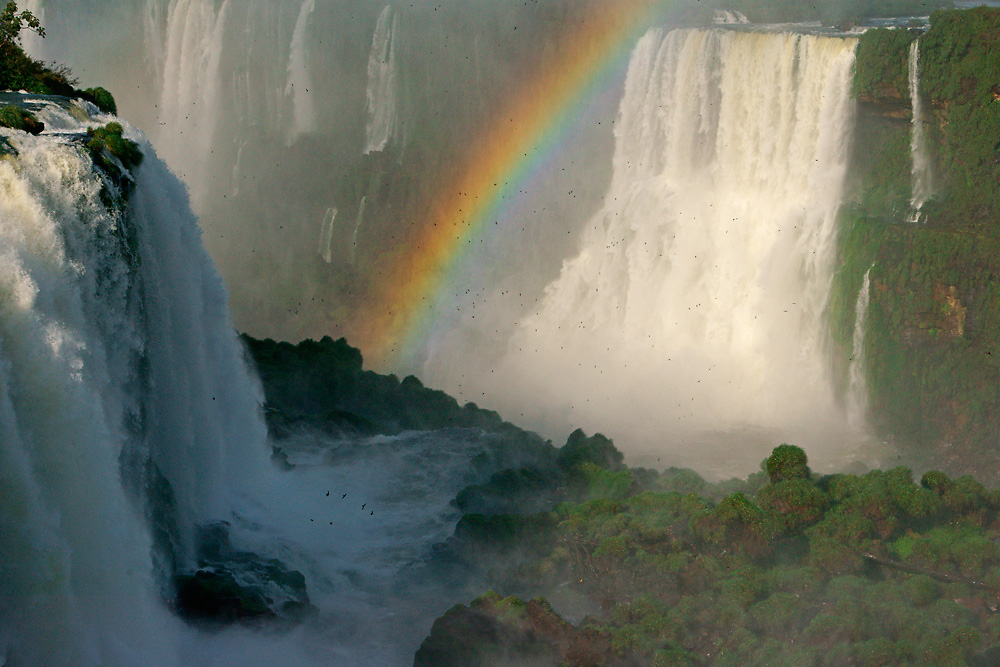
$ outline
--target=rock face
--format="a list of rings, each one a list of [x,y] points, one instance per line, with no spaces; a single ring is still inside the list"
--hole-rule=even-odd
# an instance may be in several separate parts
[[[983,455],[996,464],[995,445],[1000,436],[1000,315],[1000,109],[993,92],[1000,77],[1000,65],[992,55],[1000,25],[1000,10],[980,8],[972,10],[935,12],[927,33],[879,30],[866,32],[859,43],[855,91],[859,100],[858,131],[853,162],[854,198],[842,211],[842,267],[833,286],[831,320],[833,336],[845,361],[850,357],[855,304],[864,273],[870,269],[871,287],[864,348],[870,419],[882,432],[923,448],[939,445],[936,455],[947,455],[946,462],[935,463],[956,472],[984,473]],[[918,223],[911,222],[911,123],[901,110],[910,108],[907,59],[913,40],[919,38],[920,95],[927,106],[925,131],[935,190],[920,210]]]
[[[228,524],[218,523],[201,528],[198,537],[199,547],[198,570],[177,573],[174,577],[175,594],[174,607],[186,619],[199,623],[220,624],[251,621],[258,619],[297,620],[314,611],[310,603],[303,573],[288,568],[277,559],[263,558],[255,554],[234,549],[230,543]]]
[[[395,434],[405,430],[422,430],[455,427],[481,428],[541,441],[508,423],[503,422],[497,413],[482,409],[472,403],[461,405],[453,398],[441,391],[427,388],[413,375],[400,380],[394,375],[383,375],[362,369],[362,354],[342,338],[335,341],[327,336],[318,341],[306,340],[296,344],[257,339],[244,335],[243,339],[263,382],[267,402],[265,408],[269,427],[274,437],[282,437],[301,427],[319,428],[331,432]]]

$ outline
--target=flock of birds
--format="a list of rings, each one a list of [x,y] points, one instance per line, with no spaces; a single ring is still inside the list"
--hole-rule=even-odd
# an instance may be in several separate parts
[[[366,508],[367,502],[361,505],[361,509],[363,512]],[[344,493],[341,498],[341,500],[345,500],[348,494]],[[326,497],[329,497],[332,493],[328,490],[326,493]],[[374,510],[370,510],[370,516],[374,516]],[[315,518],[310,518],[310,522],[315,522]],[[328,525],[333,525],[332,520]]]

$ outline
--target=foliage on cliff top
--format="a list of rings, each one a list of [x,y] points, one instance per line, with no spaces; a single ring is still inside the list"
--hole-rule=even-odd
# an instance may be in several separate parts
[[[45,32],[38,19],[29,11],[18,11],[15,0],[8,0],[3,10],[0,10],[0,89],[9,90],[25,90],[42,94],[70,95],[73,89],[68,70],[61,68],[49,68],[27,56],[20,45],[21,34],[23,30],[31,30],[44,38]]]
[[[1000,492],[988,490],[968,477],[955,479],[930,471],[917,483],[906,467],[855,475],[801,476],[807,462],[801,449],[785,445],[770,458],[793,463],[794,474],[765,484],[758,493],[742,490],[715,503],[697,495],[634,489],[627,497],[595,498],[534,516],[495,515],[492,523],[505,534],[502,540],[491,539],[489,517],[478,517],[475,531],[461,533],[475,562],[493,561],[504,553],[517,555],[512,578],[490,581],[495,590],[514,589],[568,599],[581,595],[600,611],[573,626],[544,616],[507,618],[480,602],[473,608],[503,626],[531,629],[530,637],[558,655],[536,663],[540,665],[584,665],[593,655],[582,648],[601,647],[603,664],[770,665],[988,665],[1000,652],[1000,623],[995,619],[1000,583]],[[447,628],[435,625],[434,646],[448,646]],[[494,632],[476,641],[489,644],[503,634]]]
[[[961,224],[995,236],[1000,235],[996,222],[1000,215],[1000,52],[997,48],[997,37],[1000,33],[1000,9],[979,7],[974,9],[935,12],[931,18],[931,28],[921,39],[922,91],[936,107],[939,123],[933,128],[937,146],[936,173],[943,182],[943,196],[936,217],[953,225]]]
[[[862,99],[881,102],[904,102],[908,105],[910,100],[908,70],[909,47],[917,35],[911,31],[879,28],[868,30],[859,38],[856,54],[856,65],[853,83],[853,93]]]
[[[366,434],[394,434],[402,431],[458,427],[480,428],[506,434],[516,439],[541,445],[542,439],[502,420],[496,412],[480,408],[474,403],[460,404],[445,392],[426,387],[413,375],[400,380],[396,375],[384,375],[364,370],[361,352],[342,339],[336,340],[325,336],[320,341],[308,340],[295,344],[268,339],[260,340],[244,335],[243,340],[263,382],[266,400],[266,415],[272,434],[278,437],[287,435],[299,425]]]

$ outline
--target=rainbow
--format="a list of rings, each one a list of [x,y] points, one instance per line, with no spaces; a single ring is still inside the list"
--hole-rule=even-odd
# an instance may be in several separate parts
[[[517,97],[498,115],[493,125],[461,165],[453,182],[431,203],[416,240],[405,256],[398,256],[389,272],[380,279],[381,288],[374,301],[377,308],[366,316],[368,333],[363,349],[379,363],[388,365],[426,332],[437,295],[446,286],[465,253],[487,222],[497,219],[502,208],[558,146],[583,102],[594,94],[627,57],[640,31],[647,25],[661,0],[614,0],[598,3],[562,41],[561,53],[522,88]]]

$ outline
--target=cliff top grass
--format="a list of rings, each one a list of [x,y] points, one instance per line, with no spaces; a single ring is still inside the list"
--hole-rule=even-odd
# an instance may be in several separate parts
[[[0,108],[0,126],[31,133],[38,135],[44,128],[44,124],[37,120],[35,116],[29,112],[19,107],[12,105],[5,105]]]

